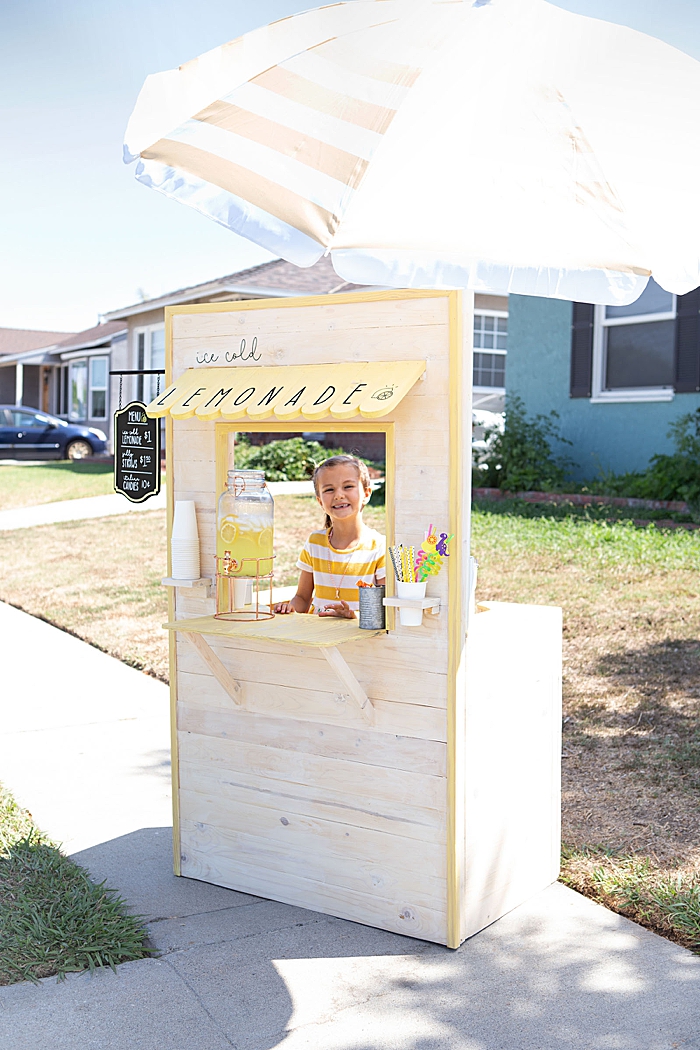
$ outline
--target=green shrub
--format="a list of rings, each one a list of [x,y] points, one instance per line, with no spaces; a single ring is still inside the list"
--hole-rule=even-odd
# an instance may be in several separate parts
[[[270,481],[294,481],[310,479],[316,465],[329,456],[329,451],[316,441],[307,441],[300,437],[283,440],[275,440],[263,445],[252,445],[242,436],[236,436],[235,459],[236,467],[243,469],[260,469],[265,471],[266,479]],[[333,450],[331,454],[339,454],[341,450]]]
[[[474,483],[476,487],[487,486],[509,491],[526,491],[535,490],[552,491],[561,490],[569,471],[574,465],[570,458],[552,450],[555,444],[572,444],[560,435],[556,411],[528,419],[522,399],[515,395],[508,395],[506,404],[504,432],[495,427],[486,430],[488,449],[478,457],[474,470]]]
[[[343,448],[326,448],[317,441],[309,441],[299,437],[282,440],[275,440],[263,445],[252,445],[246,434],[236,434],[235,463],[239,469],[260,469],[265,471],[266,479],[270,481],[298,481],[310,479],[317,464],[333,456],[347,454]],[[365,463],[383,474],[385,466],[383,462],[375,462],[365,458]],[[384,502],[381,496],[374,496],[374,503]]]

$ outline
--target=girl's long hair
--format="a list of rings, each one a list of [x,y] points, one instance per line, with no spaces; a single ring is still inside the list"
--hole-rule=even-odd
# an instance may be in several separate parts
[[[357,471],[359,479],[366,493],[371,489],[371,483],[368,469],[366,464],[360,459],[354,456],[344,454],[334,456],[325,460],[316,466],[313,472],[312,479],[316,496],[319,497],[319,475],[322,470],[341,465],[353,465]],[[332,521],[329,515],[326,513],[324,526],[328,531],[332,526]]]

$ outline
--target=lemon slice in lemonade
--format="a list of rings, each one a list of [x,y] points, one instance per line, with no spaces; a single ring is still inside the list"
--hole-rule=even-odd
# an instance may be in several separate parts
[[[235,523],[232,519],[224,519],[221,526],[220,533],[222,541],[227,544],[235,542],[238,533],[238,529]]]
[[[265,528],[260,531],[258,538],[258,544],[261,550],[267,553],[272,551],[273,541],[273,533],[271,528]]]

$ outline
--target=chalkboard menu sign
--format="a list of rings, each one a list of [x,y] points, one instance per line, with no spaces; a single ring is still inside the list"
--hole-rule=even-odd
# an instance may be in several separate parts
[[[160,419],[150,419],[145,412],[145,405],[140,402],[132,402],[114,413],[114,488],[132,502],[143,502],[160,491]]]

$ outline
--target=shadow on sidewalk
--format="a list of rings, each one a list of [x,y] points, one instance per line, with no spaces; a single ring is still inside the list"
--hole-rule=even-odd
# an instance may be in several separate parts
[[[621,1050],[658,1050],[673,1046],[694,1050],[700,994],[700,959],[556,884],[469,941],[456,951],[189,879],[173,877],[170,828],[146,828],[76,854],[75,859],[123,895],[134,910],[146,917],[162,958],[188,986],[224,1039],[241,1050],[271,1050],[283,1043],[306,1050],[446,1050],[582,1050],[611,1046]]]

